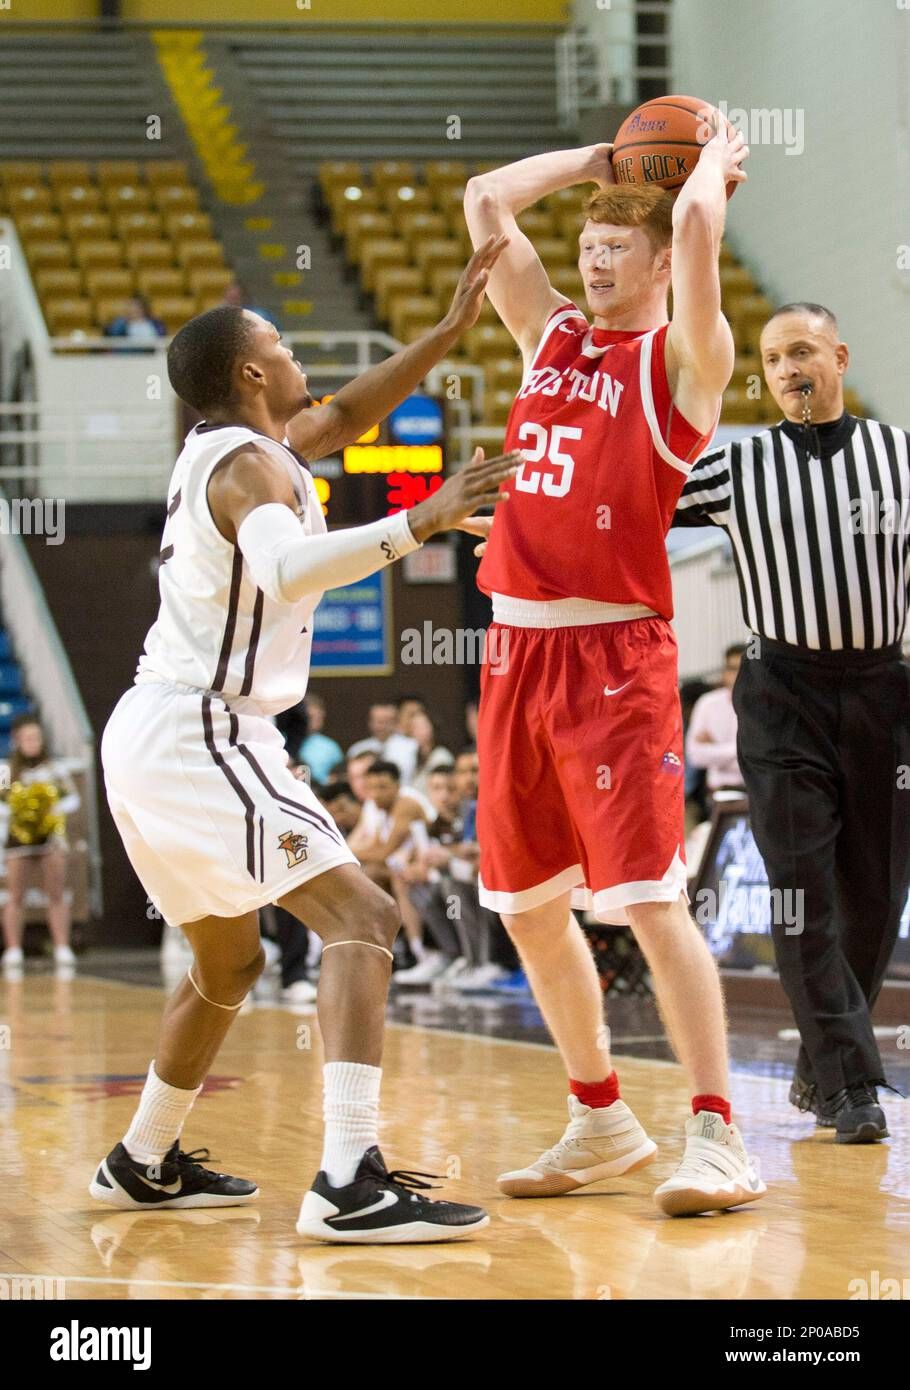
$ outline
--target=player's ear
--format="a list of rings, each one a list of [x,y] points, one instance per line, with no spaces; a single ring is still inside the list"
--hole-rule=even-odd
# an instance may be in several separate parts
[[[239,371],[241,381],[247,387],[252,386],[260,390],[265,383],[265,375],[261,368],[255,363],[247,361],[241,364]]]
[[[838,369],[841,375],[844,375],[848,367],[849,361],[849,350],[845,342],[839,342],[835,350],[835,356]]]

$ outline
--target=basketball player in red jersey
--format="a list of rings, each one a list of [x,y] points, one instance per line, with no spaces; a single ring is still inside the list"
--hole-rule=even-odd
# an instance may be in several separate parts
[[[687,908],[684,854],[683,743],[666,534],[688,472],[712,436],[735,357],[731,331],[721,312],[718,259],[727,202],[725,184],[743,182],[744,138],[717,119],[696,167],[676,198],[658,188],[614,185],[608,144],[544,154],[474,178],[467,185],[464,210],[475,246],[495,232],[511,239],[488,281],[489,297],[523,353],[524,377],[509,418],[505,443],[526,455],[485,546],[477,582],[493,599],[493,630],[508,660],[484,664],[480,707],[478,828],[481,902],[502,915],[569,1075],[569,1125],[560,1141],[529,1166],[500,1176],[500,1188],[511,1196],[553,1196],[644,1166],[655,1158],[656,1146],[619,1096],[594,962],[571,906],[590,906],[601,922],[630,923],[650,968],[668,1033],[694,1094],[682,1165],[654,1196],[671,1216],[727,1208],[759,1197],[765,1190],[730,1114],[724,1007],[717,968]],[[557,189],[594,181],[600,189],[587,201],[578,264],[592,321],[555,289],[515,215]],[[667,294],[672,286],[674,314],[668,323]]]

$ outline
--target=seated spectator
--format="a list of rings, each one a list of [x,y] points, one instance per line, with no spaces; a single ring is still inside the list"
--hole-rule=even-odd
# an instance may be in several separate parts
[[[692,765],[686,758],[684,777],[685,821],[687,832],[708,816],[706,769]],[[701,697],[716,688],[708,682],[698,679],[685,682],[680,686],[680,697],[683,733],[685,740],[694,705]]]
[[[360,819],[362,807],[348,782],[340,780],[321,787],[314,787],[315,792],[330,814],[343,835],[347,840]]]
[[[47,901],[47,923],[54,945],[54,966],[61,975],[71,972],[76,960],[70,946],[70,912],[65,889],[68,846],[66,835],[66,818],[80,807],[80,798],[64,760],[54,758],[48,749],[41,723],[33,713],[17,716],[12,725],[13,750],[8,766],[2,769],[0,797],[8,810],[6,857],[7,900],[3,917],[4,950],[1,963],[5,973],[14,977],[21,972],[24,961],[22,948],[24,917],[23,904],[28,864],[38,864]]]
[[[152,317],[147,300],[143,297],[138,295],[131,298],[128,302],[125,314],[110,321],[104,328],[104,335],[110,337],[122,337],[141,342],[147,343],[166,336],[166,327],[163,322]]]
[[[378,760],[369,767],[366,778],[368,797],[364,802],[357,826],[348,838],[348,846],[358,858],[365,873],[374,881],[398,898],[408,943],[417,958],[421,959],[424,953],[421,924],[405,895],[402,902],[394,881],[416,836],[421,844],[426,842],[426,825],[432,814],[432,806],[421,794],[402,786],[397,764]]]
[[[367,778],[368,770],[377,759],[373,752],[367,751],[347,756],[343,770],[342,779],[347,781],[359,803],[364,803],[369,797]]]
[[[325,781],[331,770],[344,755],[340,745],[323,733],[326,715],[326,702],[320,694],[308,692],[304,701],[305,712],[307,717],[308,732],[299,745],[297,760],[309,768],[311,780],[321,783]]]
[[[405,694],[399,696],[397,701],[398,719],[398,729],[400,733],[408,737],[415,737],[412,727],[413,718],[417,713],[427,714],[426,704],[422,698],[415,694]]]
[[[372,703],[368,715],[369,737],[358,741],[347,750],[348,759],[370,751],[376,760],[392,762],[397,765],[402,783],[409,784],[413,778],[417,759],[417,744],[415,740],[401,733],[398,727],[398,710],[395,704],[387,701]]]
[[[722,686],[699,697],[694,705],[688,727],[685,746],[686,760],[694,767],[706,769],[708,792],[731,788],[743,789],[744,784],[737,760],[736,747],[737,720],[732,701],[732,691],[745,650],[744,644],[734,644],[726,650]]]
[[[417,754],[415,770],[409,785],[427,795],[430,775],[439,767],[452,767],[452,755],[449,750],[438,743],[436,726],[425,711],[416,711],[410,721],[411,735],[417,743]]]

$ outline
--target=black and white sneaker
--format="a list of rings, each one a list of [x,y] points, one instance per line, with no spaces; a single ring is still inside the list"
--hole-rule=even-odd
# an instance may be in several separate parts
[[[298,1234],[329,1242],[383,1244],[456,1240],[489,1225],[489,1217],[482,1208],[422,1197],[413,1189],[426,1190],[434,1185],[419,1179],[436,1175],[400,1170],[388,1171],[378,1148],[374,1146],[366,1151],[351,1183],[336,1188],[330,1184],[324,1171],[318,1173],[309,1192],[304,1196],[296,1229]]]
[[[147,1165],[132,1159],[122,1143],[118,1143],[99,1167],[89,1187],[91,1196],[111,1206],[124,1210],[137,1210],[234,1206],[248,1203],[258,1198],[258,1187],[251,1182],[205,1169],[197,1159],[210,1160],[208,1149],[200,1149],[187,1153],[180,1151],[176,1140],[160,1165]]]

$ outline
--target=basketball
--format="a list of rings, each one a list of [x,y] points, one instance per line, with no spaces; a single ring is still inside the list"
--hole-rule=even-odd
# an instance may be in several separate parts
[[[679,95],[669,95],[639,105],[619,128],[613,144],[612,163],[616,182],[644,185],[657,185],[673,193],[680,189],[694,169],[704,145],[711,136],[713,121],[719,114],[713,104],[697,98]],[[737,184],[729,182],[726,196],[731,197]],[[735,132],[728,120],[728,135]]]

